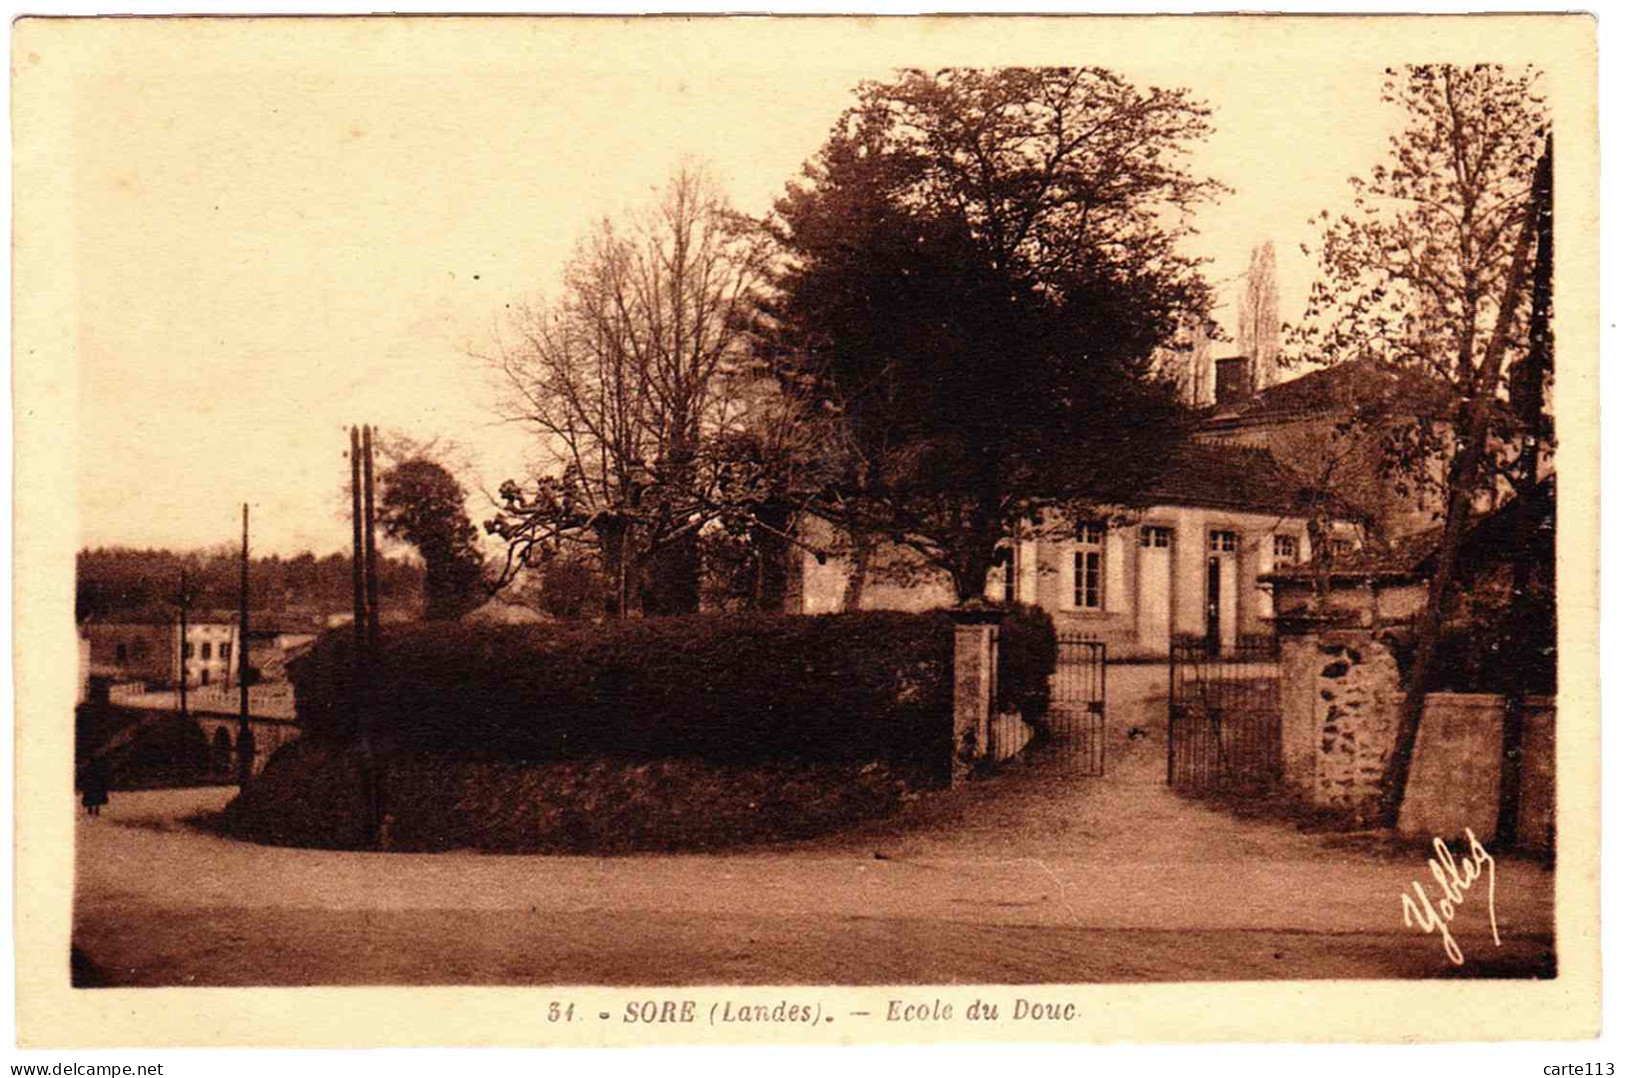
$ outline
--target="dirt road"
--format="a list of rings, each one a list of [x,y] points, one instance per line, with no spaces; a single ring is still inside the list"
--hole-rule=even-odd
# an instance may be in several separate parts
[[[1530,861],[1497,859],[1494,900],[1500,947],[1491,938],[1487,878],[1474,883],[1449,926],[1467,959],[1459,968],[1446,959],[1440,938],[1402,924],[1400,898],[1418,880],[1437,898],[1425,853],[1302,834],[1283,823],[1241,820],[1174,795],[1159,782],[1162,751],[1154,680],[1120,676],[1105,778],[1089,780],[1059,769],[1020,767],[946,797],[922,799],[897,819],[831,839],[730,855],[601,858],[332,852],[265,847],[225,840],[182,822],[190,814],[223,806],[231,789],[116,794],[109,815],[79,822],[75,941],[97,983],[140,985],[874,983],[1058,982],[1540,975],[1552,972],[1552,874]]]

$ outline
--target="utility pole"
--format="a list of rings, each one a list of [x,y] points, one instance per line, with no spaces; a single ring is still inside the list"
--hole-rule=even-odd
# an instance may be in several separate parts
[[[182,716],[188,715],[187,682],[188,616],[189,594],[186,568],[183,566],[180,573],[179,593],[177,597],[180,610],[179,617],[179,639],[177,653],[179,672],[179,711]]]
[[[368,612],[367,635],[370,667],[379,645],[379,599],[375,529],[374,492],[374,464],[371,426],[365,426],[363,430],[364,447],[363,454],[365,512],[366,598]]]
[[[245,788],[251,777],[256,746],[250,723],[250,697],[248,677],[249,591],[249,507],[245,502],[242,507],[242,538],[239,598],[238,681],[240,702],[238,743],[239,755],[239,785]]]
[[[371,721],[368,694],[371,673],[368,640],[369,613],[367,600],[370,590],[366,578],[366,550],[371,544],[364,535],[362,453],[360,432],[353,424],[350,431],[352,514],[352,560],[354,652],[352,674],[352,706],[361,751],[362,785],[367,817],[364,823],[369,845],[378,843],[380,819],[376,771],[371,738]],[[369,482],[367,520],[370,520],[370,459],[367,468]]]
[[[363,571],[363,533],[361,495],[361,458],[359,429],[352,425],[350,432],[350,443],[353,540],[352,554],[353,610],[353,625],[355,648],[354,660],[357,676],[356,683],[359,687],[366,630],[366,607]]]

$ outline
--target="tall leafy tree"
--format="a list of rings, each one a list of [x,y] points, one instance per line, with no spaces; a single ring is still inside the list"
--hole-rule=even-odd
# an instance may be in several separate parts
[[[1543,395],[1545,372],[1528,373],[1531,311],[1538,300],[1530,280],[1530,256],[1542,217],[1539,191],[1551,162],[1544,154],[1548,121],[1536,74],[1484,63],[1476,66],[1418,65],[1388,72],[1381,99],[1401,111],[1403,127],[1391,141],[1390,154],[1364,178],[1353,178],[1353,209],[1333,219],[1328,212],[1320,249],[1321,279],[1313,286],[1306,318],[1294,337],[1307,356],[1325,362],[1364,358],[1391,375],[1389,400],[1369,406],[1363,421],[1383,424],[1392,468],[1444,504],[1444,530],[1386,785],[1385,812],[1393,820],[1402,798],[1459,549],[1475,507],[1510,473],[1535,467],[1515,449],[1525,438],[1549,444],[1548,427],[1532,421],[1527,401]],[[1538,392],[1514,383],[1509,406],[1508,369],[1542,385]]]
[[[1364,421],[1384,427],[1391,470],[1407,487],[1443,506],[1468,433],[1469,415],[1515,265],[1514,254],[1549,121],[1536,72],[1483,64],[1474,66],[1418,65],[1388,71],[1380,98],[1403,117],[1387,158],[1366,176],[1351,178],[1352,205],[1338,216],[1322,210],[1323,232],[1317,251],[1320,275],[1313,285],[1303,320],[1290,336],[1300,357],[1323,364],[1365,359],[1386,375],[1392,391],[1366,407]],[[1530,291],[1526,275],[1512,294],[1504,364],[1490,389],[1493,400],[1506,400],[1505,373],[1516,367],[1527,346]],[[1498,444],[1514,445],[1525,427],[1506,407],[1494,407],[1489,422]],[[1492,454],[1473,481],[1488,494],[1514,464],[1516,454]]]
[[[780,368],[792,370],[844,422],[840,481],[830,486],[817,509],[854,536],[880,536],[913,550],[928,568],[948,574],[961,601],[981,593],[1001,541],[1060,517],[1075,518],[1132,497],[1178,432],[1181,413],[1176,386],[1153,375],[1152,354],[1190,313],[1206,318],[1211,299],[1194,262],[1178,252],[1192,208],[1223,190],[1184,166],[1189,145],[1209,134],[1208,109],[1183,90],[1141,89],[1100,68],[904,71],[893,81],[864,83],[822,149],[777,204],[771,223],[785,257],[770,313]]]
[[[424,616],[430,620],[454,619],[484,599],[484,558],[478,547],[478,533],[466,512],[466,492],[459,481],[441,464],[423,457],[414,457],[386,469],[380,477],[381,496],[378,508],[379,520],[386,535],[414,546],[424,562]]]

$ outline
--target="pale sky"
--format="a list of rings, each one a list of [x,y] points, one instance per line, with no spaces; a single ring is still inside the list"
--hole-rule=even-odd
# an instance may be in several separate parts
[[[73,227],[78,283],[80,544],[191,547],[233,540],[240,501],[252,503],[257,551],[325,553],[348,546],[348,524],[337,512],[349,423],[368,421],[418,438],[455,438],[489,488],[520,474],[528,443],[523,433],[493,423],[494,385],[467,351],[488,346],[505,306],[549,291],[575,240],[594,219],[644,201],[685,157],[707,163],[741,210],[760,214],[817,149],[858,81],[922,59],[905,46],[857,48],[797,42],[795,28],[755,48],[692,29],[680,50],[613,22],[577,20],[570,25],[517,23],[476,50],[447,23],[396,36],[357,20],[323,35],[286,23],[255,38],[252,24],[133,44],[85,76],[76,114]],[[1234,48],[1124,54],[1096,46],[1082,24],[1055,24],[1061,62],[1111,65],[1138,83],[1188,86],[1215,107],[1216,135],[1196,148],[1192,166],[1236,190],[1201,213],[1193,253],[1207,257],[1223,305],[1216,317],[1233,337],[1234,303],[1253,243],[1276,245],[1283,318],[1301,315],[1312,272],[1298,245],[1315,237],[1306,218],[1347,204],[1346,178],[1379,160],[1393,116],[1377,107],[1382,65],[1292,49],[1258,34],[1256,55]]]

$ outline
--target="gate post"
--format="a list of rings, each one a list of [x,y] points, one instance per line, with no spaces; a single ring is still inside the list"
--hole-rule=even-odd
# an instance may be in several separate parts
[[[998,627],[1004,615],[1000,609],[973,602],[956,607],[950,614],[954,624],[954,694],[950,773],[951,785],[963,781],[975,764],[989,755],[991,724],[996,692]]]

